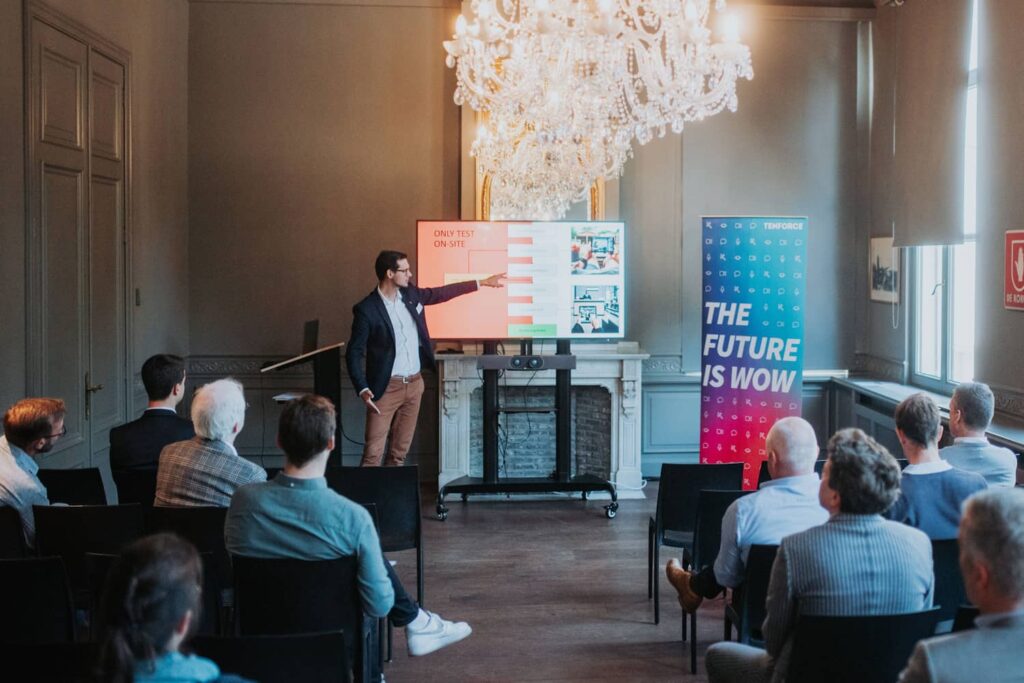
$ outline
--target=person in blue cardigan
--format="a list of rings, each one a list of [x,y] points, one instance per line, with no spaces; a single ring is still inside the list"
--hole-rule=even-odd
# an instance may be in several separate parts
[[[925,393],[917,393],[900,402],[895,411],[896,431],[909,465],[902,472],[900,496],[887,515],[890,519],[901,522],[922,530],[933,540],[951,539],[957,537],[963,503],[970,495],[986,488],[988,484],[981,475],[956,468],[940,457],[938,447],[942,432],[938,405]]]

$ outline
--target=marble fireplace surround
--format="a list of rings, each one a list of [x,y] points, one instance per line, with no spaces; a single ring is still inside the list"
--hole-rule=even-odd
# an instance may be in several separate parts
[[[611,440],[609,471],[619,499],[643,498],[641,468],[641,396],[642,362],[650,356],[640,351],[620,352],[624,344],[604,346],[584,345],[571,349],[576,356],[577,367],[572,373],[572,386],[597,386],[608,390],[611,402],[610,436]],[[471,411],[473,391],[482,385],[481,375],[477,369],[478,349],[467,348],[465,354],[437,354],[439,385],[440,444],[438,486],[443,486],[454,479],[470,474],[471,442]],[[502,385],[535,387],[554,386],[555,371],[527,372],[510,372],[501,379]],[[540,351],[535,347],[535,355],[541,355]]]

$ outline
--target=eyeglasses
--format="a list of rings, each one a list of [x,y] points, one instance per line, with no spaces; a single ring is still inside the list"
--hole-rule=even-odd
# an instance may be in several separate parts
[[[394,272],[400,273],[411,274],[411,268],[406,268],[402,269],[398,269]]]
[[[65,425],[60,432],[55,434],[51,434],[43,438],[52,439],[65,436],[67,433],[67,426]]]

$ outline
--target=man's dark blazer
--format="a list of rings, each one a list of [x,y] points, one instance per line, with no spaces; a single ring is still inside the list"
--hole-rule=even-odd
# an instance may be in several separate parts
[[[177,415],[169,410],[157,409],[148,409],[138,419],[110,430],[110,465],[112,471],[135,470],[157,470],[161,450],[168,444],[193,438],[195,434],[192,422]]]
[[[395,333],[383,301],[376,288],[371,293],[353,307],[353,319],[351,336],[346,351],[347,368],[356,392],[368,387],[376,400],[384,394],[391,377],[396,355]],[[412,284],[400,290],[403,301],[416,324],[418,332],[421,367],[425,369],[435,369],[434,356],[424,314],[424,306],[442,303],[458,296],[476,291],[478,286],[474,280],[435,288],[419,288]]]

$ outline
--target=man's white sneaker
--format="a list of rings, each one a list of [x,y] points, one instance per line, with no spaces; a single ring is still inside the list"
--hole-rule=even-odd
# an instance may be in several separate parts
[[[443,619],[439,615],[428,612],[429,620],[426,626],[415,631],[407,626],[406,631],[408,651],[410,656],[420,656],[428,654],[464,639],[472,633],[471,627],[465,622],[454,622]]]

